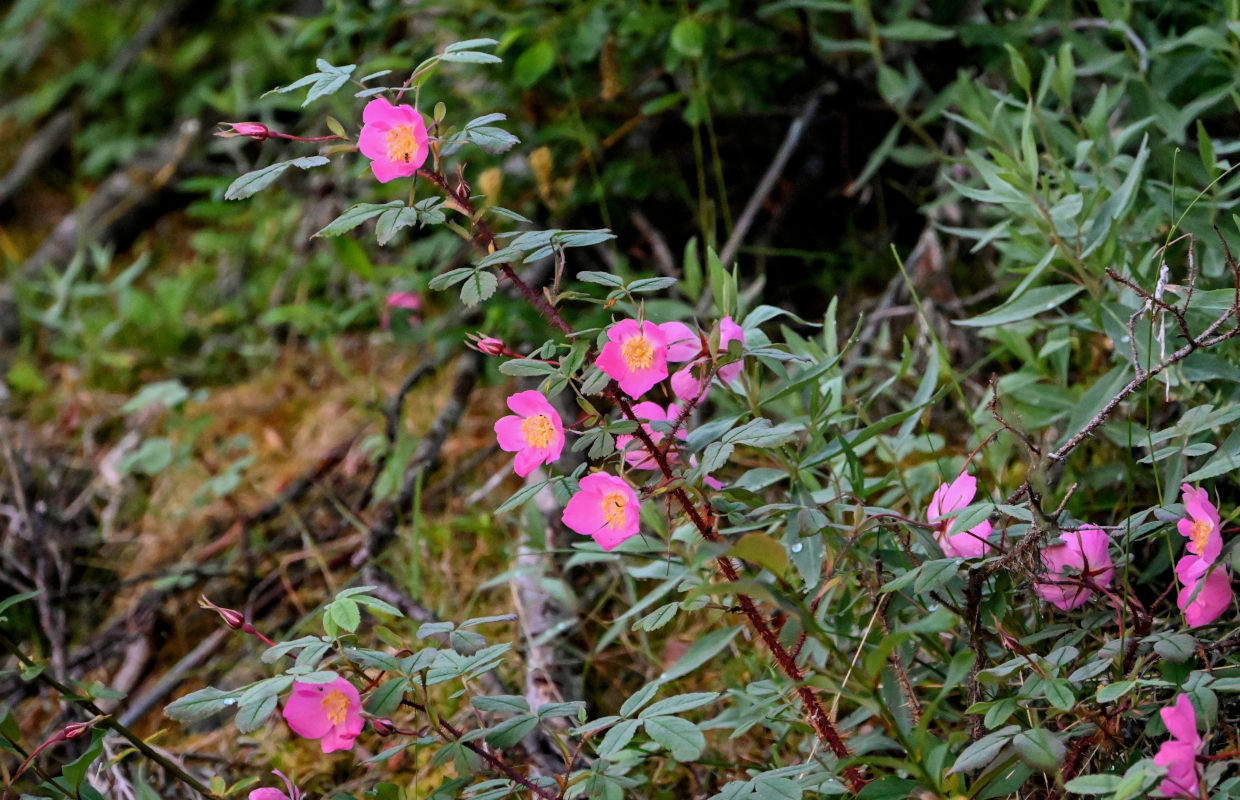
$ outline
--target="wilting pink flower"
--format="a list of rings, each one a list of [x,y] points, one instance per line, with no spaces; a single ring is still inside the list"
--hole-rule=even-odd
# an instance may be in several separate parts
[[[287,793],[282,791],[277,788],[267,787],[258,788],[250,791],[248,795],[249,800],[299,800],[302,796],[300,789],[294,785],[288,777],[278,770],[272,770],[273,774],[278,775],[283,781],[287,789]]]
[[[1179,694],[1173,706],[1160,709],[1160,715],[1172,737],[1162,744],[1154,758],[1154,763],[1166,769],[1166,775],[1157,790],[1166,797],[1193,799],[1200,795],[1200,777],[1196,759],[1203,752],[1204,743],[1197,730],[1195,711],[1187,694]]]
[[[694,340],[697,352],[691,354],[686,358],[693,359],[689,364],[672,375],[671,383],[673,392],[678,398],[686,402],[697,402],[709,387],[706,377],[709,372],[710,354],[704,350],[699,339],[695,335]],[[731,342],[738,341],[744,345],[744,333],[742,328],[728,316],[720,320],[719,353],[726,353]],[[717,372],[721,380],[730,385],[739,377],[743,364],[738,361],[720,367]],[[668,356],[671,361],[687,360]]]
[[[315,684],[298,681],[294,683],[293,691],[284,708],[283,715],[291,729],[300,736],[312,739],[319,739],[323,753],[351,749],[357,736],[364,727],[359,692],[346,678],[339,677],[330,683]]]
[[[502,417],[493,425],[500,447],[505,451],[517,453],[514,463],[514,472],[523,477],[540,464],[550,464],[560,457],[565,441],[564,431],[560,415],[542,394],[535,389],[512,394],[507,400],[507,405],[516,414]]]
[[[598,368],[617,381],[621,389],[631,397],[636,399],[668,376],[667,362],[668,346],[666,335],[660,326],[648,321],[622,320],[608,328],[608,339],[596,361]]]
[[[625,459],[629,466],[638,469],[655,469],[659,466],[653,456],[647,451],[639,438],[631,434],[624,434],[616,437],[616,447],[625,454]],[[665,409],[654,401],[635,404],[632,409],[637,417],[652,422],[673,422],[679,417],[680,409],[674,403]],[[654,444],[661,447],[666,435],[663,431],[655,430],[649,423],[640,423],[639,427],[644,430]],[[672,447],[667,454],[669,463],[678,461],[679,455],[676,449]],[[675,438],[679,441],[687,440],[687,432],[682,428],[676,432]]]
[[[358,146],[363,155],[372,160],[371,167],[376,178],[383,184],[396,178],[414,175],[427,159],[429,152],[429,140],[423,116],[410,105],[393,105],[383,98],[376,98],[366,105],[363,115],[363,125],[358,140]]]
[[[988,548],[987,539],[992,534],[992,527],[989,521],[984,520],[969,530],[947,535],[955,518],[937,519],[942,516],[965,507],[971,503],[976,493],[976,478],[963,471],[951,484],[943,483],[933,494],[927,510],[929,521],[936,526],[935,537],[946,555],[953,557],[973,558],[982,556]]]
[[[1189,555],[1181,558],[1174,571],[1181,584],[1177,600],[1178,607],[1184,612],[1186,621],[1191,628],[1213,622],[1229,607],[1234,596],[1230,577],[1223,565],[1203,566],[1201,557]]]
[[[1220,530],[1220,517],[1217,509],[1210,501],[1206,489],[1195,489],[1187,484],[1181,486],[1184,503],[1188,516],[1179,520],[1177,526],[1180,534],[1188,538],[1187,551],[1199,558],[1193,562],[1193,567],[1203,573],[1216,561],[1222,550],[1222,538]]]
[[[241,122],[235,123],[221,122],[220,125],[228,126],[228,129],[214,132],[214,136],[225,138],[244,136],[260,141],[270,138],[272,134],[268,127],[260,123],[250,122]]]
[[[1078,530],[1063,532],[1058,543],[1043,549],[1041,555],[1046,571],[1046,580],[1037,582],[1034,588],[1039,597],[1064,611],[1072,610],[1084,604],[1093,594],[1093,586],[1106,588],[1110,584],[1114,571],[1109,551],[1110,536],[1096,527],[1084,527]]]
[[[571,498],[562,515],[562,521],[569,528],[581,534],[591,536],[605,550],[610,551],[639,532],[639,501],[633,488],[623,479],[604,473],[597,473],[581,478],[580,490]]]

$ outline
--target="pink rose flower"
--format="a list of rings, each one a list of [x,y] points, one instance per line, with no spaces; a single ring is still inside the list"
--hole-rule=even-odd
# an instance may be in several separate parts
[[[927,510],[929,521],[936,526],[935,537],[946,555],[951,557],[975,558],[984,555],[989,546],[986,541],[993,531],[989,521],[984,520],[969,530],[947,535],[955,517],[937,518],[965,507],[971,503],[976,493],[976,478],[963,471],[951,484],[943,483],[933,494]]]
[[[640,439],[634,434],[623,434],[616,437],[616,447],[625,454],[625,459],[629,466],[636,469],[657,469],[658,465],[654,457],[647,452]],[[679,417],[680,408],[673,403],[665,409],[655,402],[644,402],[633,405],[633,410],[637,417],[654,422],[673,422]],[[661,447],[666,435],[663,431],[654,430],[648,423],[640,423],[639,427],[646,432],[655,445]],[[674,463],[679,460],[679,452],[673,447],[667,454],[669,463]],[[686,441],[687,433],[682,427],[675,435],[676,441]]]
[[[1084,527],[1079,530],[1063,532],[1058,543],[1043,549],[1041,556],[1048,580],[1037,582],[1034,588],[1039,597],[1064,611],[1072,610],[1084,604],[1093,595],[1094,587],[1109,587],[1115,570],[1109,552],[1110,538],[1105,532],[1095,527]]]
[[[676,397],[687,403],[697,403],[710,387],[705,377],[709,370],[710,354],[703,349],[699,337],[693,335],[692,341],[696,352],[686,354],[687,348],[668,356],[671,361],[692,360],[689,364],[672,375],[671,386]],[[726,353],[731,342],[738,341],[744,344],[744,333],[742,328],[728,316],[720,319],[720,334],[719,349],[720,353]],[[744,365],[738,361],[720,367],[717,373],[721,380],[730,385],[734,384]],[[687,328],[679,323],[665,323],[664,327],[674,324]],[[676,355],[686,355],[677,359]]]
[[[1196,728],[1196,714],[1187,694],[1179,694],[1173,707],[1160,708],[1160,715],[1172,737],[1162,744],[1154,758],[1154,763],[1167,769],[1166,775],[1157,790],[1167,798],[1183,798],[1190,800],[1200,795],[1200,778],[1196,759],[1203,751],[1204,743]]]
[[[276,788],[264,787],[251,790],[248,795],[249,800],[300,800],[302,794],[298,787],[294,786],[290,779],[278,770],[272,770],[273,774],[278,775],[283,781],[287,789],[287,793]]]
[[[376,178],[383,184],[396,178],[414,175],[427,159],[429,152],[429,140],[423,116],[409,105],[393,105],[383,98],[376,98],[366,105],[363,115],[363,125],[358,140],[358,146],[363,155],[372,160],[371,167]]]
[[[1220,516],[1216,507],[1210,501],[1206,489],[1195,489],[1187,484],[1181,486],[1184,503],[1188,516],[1179,520],[1177,524],[1178,531],[1189,540],[1187,547],[1188,552],[1199,558],[1192,563],[1203,572],[1217,560],[1222,550],[1222,538],[1220,528]]]
[[[1213,622],[1227,610],[1233,600],[1233,591],[1230,578],[1225,567],[1221,565],[1203,566],[1201,557],[1189,555],[1181,558],[1174,569],[1181,585],[1177,600],[1178,607],[1184,612],[1189,627],[1195,627]]]
[[[505,451],[517,453],[514,463],[514,471],[523,478],[539,464],[550,464],[560,457],[565,441],[564,431],[560,415],[543,395],[535,389],[512,394],[507,400],[507,405],[516,414],[502,417],[494,425],[499,445]]]
[[[364,727],[359,692],[346,678],[338,677],[334,682],[323,684],[314,684],[296,681],[291,695],[285,705],[283,716],[292,730],[302,737],[319,740],[324,754],[339,750],[352,749],[356,737]]]
[[[591,536],[605,550],[610,551],[639,532],[639,501],[633,488],[623,479],[604,473],[597,473],[581,478],[580,490],[571,498],[562,515],[562,521],[566,526],[580,534]]]
[[[667,362],[668,356],[668,346],[666,334],[659,326],[648,321],[623,320],[609,327],[607,334],[608,339],[596,361],[598,368],[617,381],[621,389],[632,398],[636,399],[668,376]]]

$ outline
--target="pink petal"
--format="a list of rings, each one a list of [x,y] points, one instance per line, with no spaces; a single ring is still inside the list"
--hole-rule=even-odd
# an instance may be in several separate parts
[[[323,753],[327,754],[335,751],[352,749],[354,745],[356,734],[351,735],[339,727],[335,727],[320,740],[320,745]]]
[[[514,471],[518,476],[523,477],[527,475],[540,464],[546,462],[547,458],[547,450],[540,448],[528,448],[520,451],[514,459]]]
[[[659,359],[656,353],[655,364],[650,368],[646,369],[634,370],[616,379],[619,386],[626,394],[635,399],[643,395],[668,376],[665,362],[659,370]]]
[[[367,125],[362,129],[358,139],[358,148],[363,155],[373,160],[387,160],[386,127],[374,125]]]
[[[527,448],[528,446],[521,429],[525,419],[518,416],[509,415],[501,418],[494,423],[494,428],[499,446],[504,450],[510,452],[520,452]]]
[[[649,401],[646,401],[633,405],[632,409],[639,419],[651,421],[667,421],[670,417],[669,413],[664,407],[657,403]]]
[[[601,505],[601,496],[582,488],[575,494],[570,499],[562,514],[562,523],[577,533],[589,536],[607,525]]]
[[[731,385],[735,383],[743,368],[743,364],[738,361],[723,366],[719,368],[717,374],[724,383]]]
[[[638,334],[642,331],[636,320],[630,319],[625,319],[611,325],[607,331],[607,335],[610,342],[617,343],[621,343],[626,339]]]
[[[681,369],[672,375],[671,382],[673,394],[679,399],[686,403],[694,403],[698,401],[708,388],[702,379],[693,375],[694,364]],[[695,362],[698,366],[702,366],[705,362]]]
[[[941,530],[936,536],[945,554],[951,557],[976,558],[984,555],[989,546],[986,541],[992,531],[992,527],[988,521],[984,521],[968,531],[946,537]]]
[[[551,419],[558,419],[559,415],[541,392],[533,389],[516,393],[507,398],[507,405],[515,413],[523,417],[527,417],[539,414],[545,415]]]
[[[377,97],[369,102],[365,107],[363,113],[363,123],[367,125],[377,124],[385,124],[389,125],[399,124],[404,121],[403,117],[389,101],[381,97]]]
[[[285,705],[283,715],[290,728],[297,734],[305,738],[316,739],[321,738],[332,728],[332,724],[322,706],[322,701],[327,689],[322,687],[331,685],[295,683],[293,691]]]
[[[743,328],[734,322],[730,316],[725,316],[720,321],[720,350],[726,352],[731,341],[740,341],[743,345],[745,340]]]
[[[1185,555],[1180,558],[1176,565],[1174,570],[1177,578],[1181,584],[1187,585],[1191,583],[1195,583],[1208,571],[1212,564],[1195,555]]]
[[[976,478],[966,472],[959,475],[949,486],[944,499],[942,514],[961,509],[970,504],[975,496],[977,483]]]
[[[1215,568],[1199,582],[1185,585],[1180,592],[1176,603],[1184,612],[1186,621],[1191,628],[1211,623],[1224,613],[1231,603],[1234,596],[1229,575],[1224,568]]]
[[[556,431],[551,440],[549,445],[546,449],[547,455],[545,461],[548,464],[552,463],[560,458],[565,442],[565,438],[562,427],[558,415],[551,419]]]
[[[697,333],[683,323],[675,321],[669,321],[658,326],[666,338],[668,345],[667,361],[678,362],[691,360],[701,355],[702,349],[701,339]]]
[[[384,158],[377,158],[371,162],[371,169],[377,180],[382,184],[401,177],[408,177],[416,172],[417,167],[410,164],[404,164],[391,161]]]
[[[1217,508],[1210,502],[1208,492],[1203,488],[1196,489],[1185,483],[1182,487],[1183,499],[1186,510],[1193,518],[1212,522],[1217,529],[1220,518]]]
[[[1088,598],[1089,592],[1078,586],[1064,586],[1048,583],[1038,582],[1034,586],[1035,593],[1043,600],[1053,605],[1063,611],[1069,611],[1083,604]]]
[[[289,797],[282,791],[276,788],[268,787],[262,787],[250,791],[248,795],[249,800],[289,800]]]
[[[1196,725],[1196,713],[1187,694],[1179,694],[1173,706],[1160,709],[1160,715],[1170,734],[1176,739],[1191,746],[1200,741]]]
[[[951,486],[946,483],[941,483],[939,487],[934,492],[927,508],[927,520],[934,524],[946,511],[943,507],[944,499]]]
[[[622,345],[614,341],[610,341],[605,344],[596,360],[595,365],[603,372],[614,379],[627,374],[628,368],[623,359]]]

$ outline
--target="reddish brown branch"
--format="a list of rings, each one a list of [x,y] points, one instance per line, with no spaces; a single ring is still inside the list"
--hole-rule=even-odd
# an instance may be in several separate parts
[[[761,613],[751,597],[738,593],[738,605],[753,629],[773,656],[779,668],[791,682],[798,684],[796,691],[804,706],[804,715],[821,741],[840,759],[848,759],[853,755],[839,734],[820,699],[811,687],[804,685],[805,675]],[[476,241],[490,253],[495,249],[494,237],[485,224],[476,218],[477,214],[467,196],[452,188],[442,175],[422,168],[418,174],[434,183],[448,196],[448,205],[470,217],[477,232]],[[665,480],[671,481],[676,477],[665,451],[657,446],[639,420],[628,401],[612,384],[603,393],[614,402],[626,419],[639,423],[634,434],[656,463]],[[572,336],[572,329],[548,299],[520,278],[510,264],[505,262],[498,265],[500,271],[550,324],[566,335]],[[723,541],[709,519],[709,512],[703,513],[695,504],[683,487],[678,486],[669,492],[702,537],[711,542]],[[736,583],[740,579],[735,564],[726,555],[716,559],[719,570],[728,582]],[[852,791],[859,792],[866,782],[858,768],[850,766],[843,771]]]

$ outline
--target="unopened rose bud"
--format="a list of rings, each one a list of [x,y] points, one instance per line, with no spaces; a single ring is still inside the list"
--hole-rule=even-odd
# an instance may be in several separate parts
[[[250,122],[244,122],[234,123],[224,122],[219,124],[226,126],[230,129],[215,132],[215,135],[224,138],[243,136],[261,141],[271,137],[272,133],[268,127],[260,123]]]
[[[381,736],[389,736],[396,732],[396,727],[391,720],[382,718],[373,718],[370,720],[373,728],[376,733]]]
[[[503,341],[494,337],[484,337],[480,334],[469,334],[467,338],[466,345],[472,349],[476,350],[486,355],[498,357],[501,356],[512,356],[516,357],[519,355],[509,350]]]
[[[243,630],[246,625],[244,617],[241,613],[235,610],[220,607],[214,604],[203,595],[199,599],[199,603],[200,607],[212,610],[218,613],[228,627],[234,630]]]
[[[64,739],[70,740],[78,738],[92,728],[94,724],[98,721],[96,718],[86,722],[77,722],[66,725],[62,733]]]

